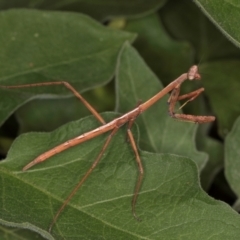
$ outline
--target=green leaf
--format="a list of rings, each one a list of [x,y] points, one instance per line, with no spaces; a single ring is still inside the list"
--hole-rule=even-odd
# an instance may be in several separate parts
[[[161,79],[165,85],[172,81],[180,73],[185,72],[191,65],[193,61],[193,50],[188,42],[184,42],[176,41],[171,38],[170,37],[165,30],[160,18],[157,14],[152,14],[145,17],[140,18],[131,20],[128,20],[126,25],[125,30],[133,32],[138,33],[139,37],[137,39],[134,44],[138,51],[150,67],[157,75]]]
[[[240,7],[239,3],[237,1],[215,0],[210,1],[206,0],[194,0],[194,1],[209,18],[222,32],[226,37],[236,45],[239,47],[240,45],[240,35],[239,31],[238,24],[240,20],[240,12],[239,14]]]
[[[132,217],[130,203],[136,177],[136,168],[132,151],[126,141],[125,132],[121,131],[115,137],[103,159],[96,170],[77,194],[59,218],[53,230],[53,234],[57,239],[61,238],[70,239],[76,237],[94,239],[103,235],[108,239],[133,239],[141,236],[146,238],[150,236],[155,239],[170,239],[179,235],[186,235],[184,239],[201,239],[218,234],[221,228],[222,232],[218,239],[234,238],[240,233],[239,224],[239,217],[225,204],[212,200],[201,191],[198,183],[197,170],[194,163],[186,158],[163,154],[159,155],[140,151],[145,168],[145,181],[137,205],[137,211],[143,222],[138,222]],[[67,151],[25,173],[18,170],[37,154],[50,148],[57,142],[61,142],[86,130],[97,126],[96,121],[92,121],[93,117],[89,117],[68,125],[51,134],[25,134],[15,142],[7,160],[1,164],[1,180],[4,185],[1,192],[2,201],[1,218],[11,222],[31,222],[24,226],[36,231],[35,225],[46,230],[54,214],[74,186],[89,166],[98,153],[105,137],[101,137],[83,145]],[[178,227],[183,221],[187,228]],[[41,234],[46,236],[45,230],[38,230]],[[20,153],[18,149],[24,149],[24,152]]]
[[[141,137],[140,144],[143,149],[150,151],[164,153],[173,153],[189,157],[194,160],[200,169],[202,169],[207,160],[206,154],[198,152],[196,149],[194,139],[197,125],[195,124],[185,122],[177,121],[169,117],[168,112],[168,107],[167,102],[168,96],[164,96],[160,101],[153,106],[145,113],[139,116],[137,122],[141,130]],[[132,49],[125,48],[120,61],[117,79],[118,99],[118,106],[117,110],[120,112],[125,112],[130,111],[132,107],[138,105],[139,101],[143,102],[149,99],[163,88],[154,74],[147,68],[145,64],[138,56],[137,52]],[[150,80],[152,84],[148,84]]]
[[[240,131],[240,118],[238,118],[234,124],[232,129],[231,131],[226,138],[225,143],[225,175],[229,184],[234,192],[237,196],[238,200],[239,199],[240,193],[240,189],[239,184],[240,178],[239,174],[240,170],[239,158],[240,154],[239,155]]]
[[[47,81],[55,81],[61,79],[66,79],[69,83],[73,84],[76,89],[81,91],[101,85],[109,81],[113,76],[116,64],[118,54],[124,42],[128,40],[131,41],[135,38],[133,34],[105,28],[88,17],[80,14],[51,12],[44,12],[29,10],[12,10],[0,13],[0,28],[3,36],[0,40],[1,47],[0,52],[1,71],[0,74],[0,85],[9,85],[40,82]],[[46,96],[56,97],[56,94],[66,93],[71,94],[62,87],[57,86],[50,88],[39,87],[37,88],[12,90],[0,89],[1,99],[1,109],[0,124],[17,108],[33,98],[39,98],[42,92]]]
[[[129,144],[126,140],[126,126],[122,127],[114,137],[98,166],[66,207],[55,224],[52,233],[55,239],[71,239],[75,238],[86,239],[174,239],[178,238],[191,239],[237,239],[240,233],[240,219],[237,213],[224,203],[214,200],[208,196],[200,189],[198,173],[195,163],[187,158],[168,153],[162,154],[152,153],[140,150],[140,154],[145,170],[144,180],[136,207],[137,214],[142,218],[141,222],[136,221],[131,214],[131,201],[137,176],[137,169],[133,152]],[[100,126],[98,121],[92,116],[65,125],[51,133],[29,133],[21,135],[12,146],[7,159],[0,164],[1,179],[0,190],[1,197],[0,212],[0,222],[8,223],[12,226],[21,224],[26,228],[39,232],[43,236],[50,239],[50,234],[46,232],[53,216],[82,176],[91,165],[101,149],[107,136],[105,134],[56,155],[47,161],[34,167],[26,172],[22,172],[21,168],[35,157],[58,144]],[[139,85],[143,86],[140,76],[145,77],[149,86],[144,88],[146,96],[152,91],[152,84],[156,87],[156,79],[136,53],[126,44],[119,59],[118,72],[118,84],[117,91],[123,92],[119,80],[130,73],[134,74],[131,79],[139,79]],[[108,122],[120,115],[113,113],[106,113],[102,115]],[[136,141],[139,137],[137,129],[134,125],[133,131]],[[162,116],[155,120],[161,127]],[[134,64],[130,65],[127,60],[134,60]],[[127,67],[131,66],[136,71],[130,71]],[[140,86],[134,86],[133,90],[138,90]],[[164,138],[168,136],[168,132],[160,137]],[[177,136],[181,129],[175,130]]]

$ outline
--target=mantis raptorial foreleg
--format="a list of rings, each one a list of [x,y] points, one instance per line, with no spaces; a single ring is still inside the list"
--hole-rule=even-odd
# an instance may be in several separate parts
[[[198,123],[205,123],[210,122],[215,120],[215,117],[211,116],[198,116],[187,114],[178,114],[174,112],[175,104],[176,106],[177,101],[190,98],[178,109],[180,109],[184,107],[188,102],[192,101],[197,97],[204,91],[204,88],[201,88],[190,93],[179,96],[180,90],[180,85],[177,85],[172,91],[170,96],[168,100],[169,108],[169,114],[170,116],[179,120],[184,121]]]

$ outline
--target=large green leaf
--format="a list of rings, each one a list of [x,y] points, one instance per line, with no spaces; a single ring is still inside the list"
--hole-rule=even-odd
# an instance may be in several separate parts
[[[215,239],[236,238],[240,232],[239,226],[239,217],[224,204],[208,198],[200,189],[198,183],[197,170],[194,164],[189,159],[168,155],[159,155],[141,152],[141,156],[145,166],[146,173],[144,183],[137,206],[137,211],[143,222],[137,222],[131,215],[130,203],[136,177],[136,168],[133,155],[131,150],[125,141],[125,133],[116,135],[110,147],[98,168],[64,211],[53,230],[53,234],[57,239],[61,238],[70,239],[78,237],[84,239],[102,239],[120,239],[124,238],[131,239],[143,238],[162,239],[173,239],[177,236],[185,235],[185,239],[205,239],[210,236],[218,235]],[[90,164],[91,160],[95,157],[100,149],[103,138],[97,139],[78,147],[58,156],[50,161],[26,173],[22,173],[19,169],[38,153],[47,149],[46,145],[42,145],[42,141],[51,148],[55,141],[61,141],[97,125],[88,118],[77,123],[68,125],[51,135],[45,134],[29,134],[25,135],[15,143],[7,161],[1,164],[2,183],[4,183],[2,208],[1,215],[7,222],[31,222],[23,226],[39,231],[42,235],[46,234],[40,229],[47,229],[54,213]],[[19,149],[24,149],[24,153],[19,153]],[[32,225],[38,225],[38,230]],[[81,130],[76,132],[76,128]]]
[[[237,239],[240,233],[240,218],[231,208],[224,203],[214,200],[206,195],[200,188],[197,168],[192,160],[169,153],[161,154],[139,151],[145,170],[144,181],[136,207],[137,214],[142,218],[141,222],[136,221],[131,214],[131,200],[137,175],[137,171],[134,154],[126,138],[125,125],[114,137],[102,160],[87,181],[64,210],[53,229],[52,234],[56,239],[140,239],[206,239],[210,237],[214,239]],[[65,125],[51,133],[28,133],[19,137],[12,146],[7,159],[0,164],[1,180],[1,189],[0,220],[2,224],[21,226],[38,232],[47,238],[52,237],[46,232],[54,214],[89,167],[98,154],[107,136],[106,134],[61,153],[26,172],[22,172],[21,168],[36,156],[62,142],[99,126],[98,121],[92,116]],[[147,96],[156,83],[156,79],[139,57],[129,46],[125,45],[118,63],[118,86],[117,91],[123,92],[122,85],[119,81],[125,79],[120,76],[126,76],[130,73],[134,74],[131,79],[139,79],[140,74],[147,79],[148,87],[143,88]],[[106,113],[102,116],[108,121],[120,115],[112,113]],[[138,132],[135,125],[132,130],[137,142]],[[161,127],[161,121],[166,121],[162,116],[155,120]],[[131,66],[139,71],[131,71],[125,66]],[[134,58],[134,65],[129,65],[128,60]],[[134,86],[131,91],[136,91],[139,86]],[[152,129],[148,134],[153,134],[157,129]],[[176,136],[181,129],[174,129]],[[169,131],[161,138],[166,138]],[[142,85],[141,80],[138,85]]]
[[[1,71],[0,74],[0,85],[10,85],[39,82],[63,79],[74,85],[75,88],[82,91],[107,82],[112,78],[116,65],[117,57],[123,43],[127,40],[132,41],[135,35],[128,33],[105,28],[88,17],[83,15],[66,13],[33,11],[23,10],[12,10],[0,12],[0,28],[3,37],[0,40],[1,47],[0,52]],[[17,108],[24,103],[34,98],[37,98],[42,93],[50,95],[68,93],[63,87],[55,86],[57,87],[43,88],[11,90],[0,89],[1,99],[1,109],[0,124]]]

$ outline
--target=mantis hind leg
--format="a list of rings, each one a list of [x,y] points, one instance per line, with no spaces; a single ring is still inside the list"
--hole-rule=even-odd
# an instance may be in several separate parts
[[[95,117],[101,124],[105,124],[106,123],[104,119],[101,116],[88,102],[71,84],[65,81],[58,81],[54,82],[48,82],[36,83],[19,85],[7,86],[0,86],[0,88],[14,89],[20,88],[37,87],[55,85],[63,85],[63,86],[71,91],[85,106]]]
[[[53,226],[56,222],[59,216],[69,202],[83,184],[87,179],[92,172],[96,167],[100,161],[103,155],[111,140],[113,136],[114,136],[118,129],[118,127],[115,127],[110,134],[106,140],[100,152],[94,162],[93,162],[91,166],[78,183],[68,196],[67,198],[57,212],[54,217],[49,227],[49,231],[50,233]]]
[[[139,171],[137,182],[135,186],[134,194],[132,200],[132,213],[135,219],[139,221],[141,221],[141,220],[137,215],[135,209],[136,204],[140,189],[141,189],[144,174],[144,170],[141,159],[139,155],[139,154],[131,129],[132,125],[135,120],[136,119],[133,119],[129,121],[127,132],[130,143],[135,154],[135,158],[137,163],[138,169],[138,173]]]

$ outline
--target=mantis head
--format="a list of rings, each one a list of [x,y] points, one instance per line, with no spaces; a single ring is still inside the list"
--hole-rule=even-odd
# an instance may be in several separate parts
[[[188,79],[191,80],[195,80],[193,79],[197,80],[200,80],[201,78],[201,76],[198,71],[198,67],[197,65],[193,65],[189,70],[187,74],[188,75]]]

